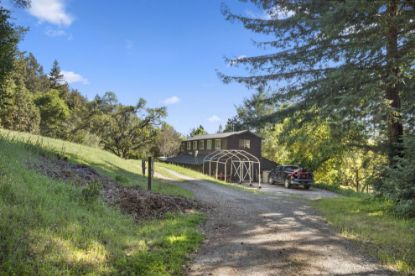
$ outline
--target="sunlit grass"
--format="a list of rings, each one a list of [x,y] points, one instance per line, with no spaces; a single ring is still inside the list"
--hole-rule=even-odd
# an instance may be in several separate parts
[[[112,177],[121,184],[127,186],[139,186],[143,188],[147,188],[147,177],[141,174],[141,160],[123,159],[111,153],[98,148],[94,148],[57,139],[24,133],[0,129],[0,135],[10,141],[21,142],[27,144],[31,144],[36,147],[51,151],[67,157],[74,162],[88,165]],[[191,192],[176,186],[154,179],[152,187],[153,191],[165,194],[178,195],[189,197],[191,196]]]
[[[397,269],[402,273],[415,274],[415,220],[399,218],[390,213],[391,203],[384,200],[377,200],[363,196],[357,197],[349,196],[351,197],[328,198],[322,199],[311,203],[320,210],[330,223],[344,236],[355,241],[360,245],[368,249],[369,253],[378,258],[383,263],[391,266]]]
[[[37,159],[38,150],[48,142],[48,149],[53,148],[58,149],[63,142],[57,140],[42,138],[44,144],[37,143],[34,147],[18,141],[36,137],[7,132],[2,129],[0,142],[0,275],[73,275],[90,274],[163,275],[182,274],[184,264],[189,254],[197,248],[203,237],[198,230],[198,226],[204,216],[199,213],[179,214],[171,214],[161,219],[147,221],[137,224],[128,216],[120,213],[118,209],[109,206],[99,199],[88,202],[82,199],[81,188],[67,183],[49,178],[27,168],[27,163]],[[73,144],[65,143],[65,154],[73,154],[72,159],[87,164],[93,164],[98,170],[102,164],[108,163],[112,169],[102,168],[110,175],[121,173],[113,168],[125,170],[129,185],[136,184],[133,171],[138,161],[123,160],[99,150]],[[161,191],[169,193],[187,194],[171,184],[160,183],[159,185],[170,185],[168,189]]]
[[[174,180],[178,180],[183,181],[183,179],[172,174],[167,170],[170,170],[178,173],[188,177],[194,178],[198,180],[204,180],[213,183],[227,186],[227,187],[240,190],[247,191],[255,193],[259,193],[258,189],[254,188],[249,188],[245,186],[239,184],[233,183],[229,183],[225,181],[216,179],[216,178],[207,175],[195,170],[181,166],[169,163],[157,162],[155,168],[158,173]]]

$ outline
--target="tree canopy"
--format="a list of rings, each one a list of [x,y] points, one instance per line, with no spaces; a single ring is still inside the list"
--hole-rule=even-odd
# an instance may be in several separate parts
[[[203,135],[207,134],[207,133],[203,126],[202,125],[198,125],[200,126],[193,128],[190,132],[189,136],[191,137],[199,135]]]
[[[241,75],[218,74],[225,83],[234,82],[242,83],[249,87],[265,87],[267,97],[258,101],[274,105],[274,112],[258,116],[250,123],[258,125],[282,123],[287,118],[292,122],[285,126],[285,132],[319,122],[316,126],[326,125],[333,139],[350,149],[368,150],[387,156],[389,168],[393,171],[403,166],[402,162],[411,156],[407,154],[409,144],[405,140],[411,140],[414,134],[414,102],[415,12],[415,2],[402,0],[364,1],[282,0],[278,1],[260,0],[250,0],[253,4],[264,12],[265,16],[256,18],[234,13],[224,5],[223,12],[228,20],[239,22],[247,29],[253,32],[267,36],[269,40],[255,41],[255,45],[266,51],[263,55],[238,58],[228,58],[227,62],[232,66],[246,68],[249,74]],[[384,181],[390,173],[386,173],[380,186],[387,187],[387,194],[399,194],[404,182],[396,181],[393,185]],[[406,190],[412,197],[411,205],[415,215],[415,192]],[[410,169],[406,163],[405,171]]]

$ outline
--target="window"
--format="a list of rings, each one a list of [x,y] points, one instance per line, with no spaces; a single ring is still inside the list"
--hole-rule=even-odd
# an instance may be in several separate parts
[[[200,150],[204,150],[205,142],[206,141],[202,140],[200,141],[199,142],[199,148]]]
[[[215,139],[215,150],[221,150],[221,139]]]
[[[207,140],[206,150],[207,149],[208,150],[212,150],[212,140]]]
[[[193,150],[197,150],[197,141],[193,141]]]
[[[250,149],[250,140],[248,139],[239,139],[239,148],[242,149]]]
[[[191,148],[191,143],[189,140],[187,143],[187,150],[189,150],[190,152]]]

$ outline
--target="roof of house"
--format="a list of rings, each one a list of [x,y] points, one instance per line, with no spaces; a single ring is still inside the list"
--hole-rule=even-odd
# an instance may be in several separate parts
[[[166,162],[176,163],[180,164],[191,165],[199,165],[203,164],[203,159],[204,159],[206,155],[199,155],[195,157],[193,155],[185,154],[179,154],[179,155],[172,157],[166,159]]]
[[[226,138],[231,136],[236,135],[247,133],[250,133],[258,137],[258,138],[262,138],[261,137],[254,133],[248,130],[244,130],[240,131],[228,132],[212,134],[200,135],[194,136],[187,139],[186,141],[190,141],[208,139],[217,139]]]

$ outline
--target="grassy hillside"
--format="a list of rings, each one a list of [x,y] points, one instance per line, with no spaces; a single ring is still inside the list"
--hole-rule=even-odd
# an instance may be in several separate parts
[[[72,161],[90,166],[112,177],[126,186],[136,186],[147,187],[147,178],[141,175],[141,162],[137,160],[129,160],[123,159],[109,152],[100,149],[51,138],[34,135],[26,133],[17,132],[0,129],[0,136],[9,141],[21,142],[25,144],[35,145],[33,147],[55,152],[67,157]],[[155,179],[153,183],[153,191],[165,194],[178,195],[190,197],[192,194],[188,191],[162,181]]]
[[[391,203],[385,200],[379,199],[375,199],[366,195],[360,195],[356,194],[343,197],[321,199],[312,203],[327,219],[330,224],[340,232],[340,234],[347,238],[356,241],[361,246],[368,250],[370,254],[377,257],[385,264],[390,265],[404,274],[415,275],[415,220],[411,219],[405,219],[397,217],[391,213]]]
[[[52,139],[19,133],[0,130],[0,274],[46,274],[50,275],[71,274],[105,274],[110,273],[166,275],[180,274],[187,255],[195,249],[203,238],[196,228],[202,219],[202,215],[197,213],[178,215],[169,215],[162,219],[148,221],[137,224],[128,216],[121,214],[118,209],[109,207],[100,199],[85,201],[80,187],[47,177],[27,168],[27,164],[36,160],[39,153],[45,149],[57,151],[68,156],[74,161],[84,163],[123,181],[125,185],[145,185],[145,179],[135,174],[137,170],[137,161],[123,160],[109,153],[96,149]],[[163,193],[190,196],[188,192],[170,184],[155,182],[155,189]],[[36,144],[29,147],[27,143]]]

